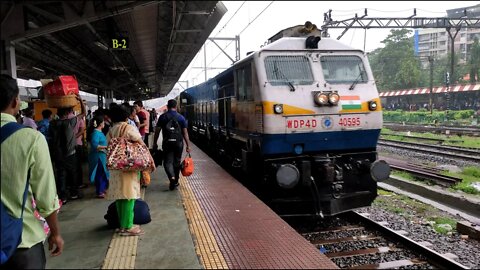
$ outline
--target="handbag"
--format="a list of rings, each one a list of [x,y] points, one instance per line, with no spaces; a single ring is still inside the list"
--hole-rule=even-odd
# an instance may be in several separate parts
[[[119,137],[112,138],[107,148],[107,168],[111,170],[130,171],[147,171],[145,170],[153,171],[155,167],[153,160],[146,145],[138,142],[132,142],[123,136],[128,125],[124,123],[119,133]]]
[[[188,156],[182,161],[181,168],[181,172],[183,176],[189,176],[192,174],[193,174],[194,169],[194,165],[193,160],[190,153],[188,153]]]

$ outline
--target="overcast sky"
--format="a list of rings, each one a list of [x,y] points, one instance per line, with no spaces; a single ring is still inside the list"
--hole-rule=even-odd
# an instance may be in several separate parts
[[[480,3],[479,1],[346,1],[237,1],[222,1],[228,10],[212,33],[209,37],[233,37],[240,34],[240,46],[241,58],[244,58],[247,52],[257,50],[272,36],[281,30],[292,26],[304,24],[308,20],[315,24],[320,28],[323,23],[323,14],[331,8],[332,20],[338,20],[352,18],[356,13],[361,17],[364,13],[364,9],[367,8],[368,17],[398,17],[402,18],[412,16],[415,7],[417,11],[417,17],[446,17],[446,10],[472,6]],[[189,81],[189,86],[203,82],[206,78],[201,68],[204,64],[203,47],[178,81]],[[229,67],[231,62],[213,43],[206,41],[207,53],[207,66],[214,67]],[[388,36],[390,29],[368,29],[366,33],[365,51],[369,52],[384,45],[379,43]],[[361,29],[349,29],[340,41],[359,49],[364,49],[364,39],[365,31]],[[235,59],[235,43],[227,41],[216,41],[223,48],[230,44],[225,50],[231,57]],[[337,38],[344,29],[333,29],[329,31],[331,38]],[[207,74],[209,79],[223,70],[219,69],[211,69]],[[186,88],[186,82],[181,82],[182,86]]]

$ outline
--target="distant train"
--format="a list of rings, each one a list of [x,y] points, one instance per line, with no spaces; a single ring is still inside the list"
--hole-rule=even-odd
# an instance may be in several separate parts
[[[377,182],[386,179],[391,171],[387,163],[377,160],[376,147],[383,121],[380,99],[367,58],[361,50],[356,50],[330,38],[321,38],[311,33],[300,37],[281,37],[246,57],[218,75],[199,85],[188,88],[180,96],[180,111],[188,118],[190,135],[194,141],[233,166],[240,168],[263,190],[263,197],[269,205],[292,205],[289,215],[303,215],[328,216],[370,205],[377,195]]]

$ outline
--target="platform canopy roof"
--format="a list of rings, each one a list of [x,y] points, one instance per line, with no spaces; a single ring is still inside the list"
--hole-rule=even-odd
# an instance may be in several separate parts
[[[167,95],[173,87],[227,10],[223,3],[218,1],[116,1],[80,0],[78,1],[1,1],[0,8],[2,51],[2,58],[6,55],[6,61],[2,61],[2,70],[5,70],[6,62],[11,61],[11,57],[4,52],[12,52],[11,45],[14,49],[18,78],[37,80],[62,75],[75,75],[79,82],[81,90],[99,95],[103,91],[113,91],[113,97],[120,99],[149,99]],[[114,40],[118,40],[118,45],[125,45],[129,49],[114,48]]]

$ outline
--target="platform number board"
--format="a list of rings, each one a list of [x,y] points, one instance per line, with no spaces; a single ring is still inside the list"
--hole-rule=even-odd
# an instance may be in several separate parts
[[[128,50],[129,48],[129,38],[124,36],[122,36],[120,37],[112,38],[110,44],[112,49],[117,50]]]

